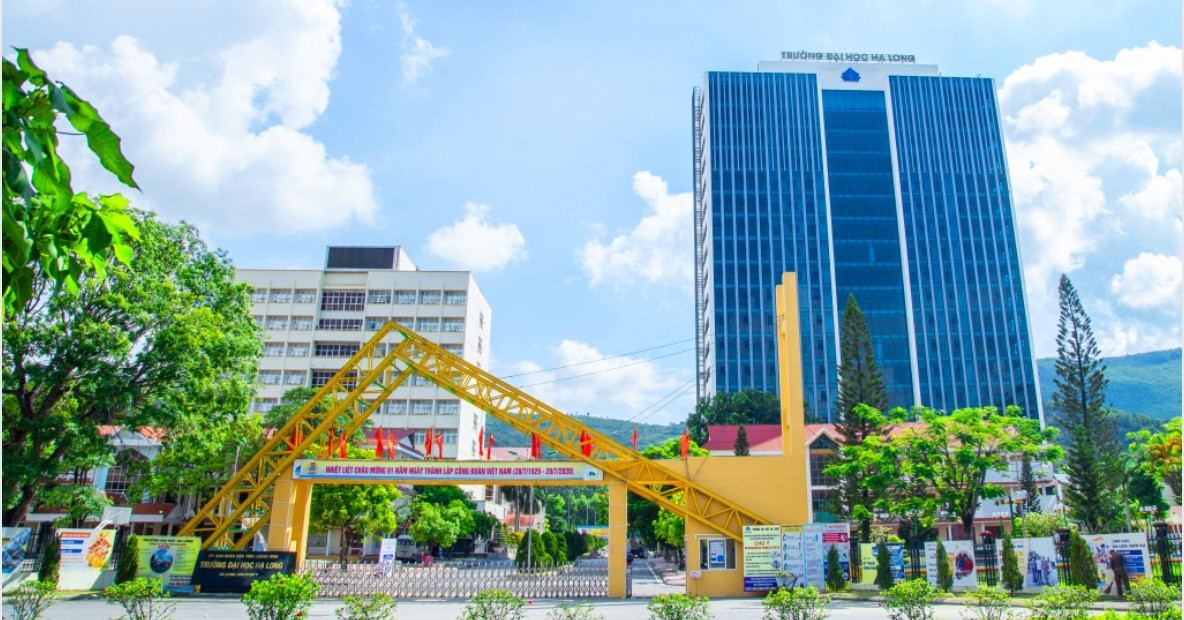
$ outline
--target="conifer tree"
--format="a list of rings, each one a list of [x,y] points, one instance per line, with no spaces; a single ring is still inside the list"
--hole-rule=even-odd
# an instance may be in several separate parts
[[[836,592],[843,590],[846,586],[846,581],[844,577],[840,561],[840,557],[836,546],[832,544],[829,547],[826,558],[826,568],[825,577],[826,587],[829,591]]]
[[[882,591],[892,588],[895,584],[895,577],[892,571],[890,551],[886,543],[882,542],[876,547],[876,574],[874,582]]]
[[[1060,313],[1058,328],[1055,390],[1052,399],[1056,423],[1067,433],[1064,466],[1071,479],[1065,488],[1065,501],[1071,507],[1076,518],[1091,532],[1098,532],[1119,513],[1116,494],[1111,490],[1117,488],[1120,474],[1105,456],[1121,453],[1115,417],[1105,404],[1106,372],[1088,317],[1070,280],[1062,274],[1059,289]]]
[[[841,360],[838,371],[837,419],[834,430],[841,436],[841,446],[860,446],[871,436],[887,437],[890,430],[881,417],[860,415],[859,405],[866,405],[880,412],[887,411],[889,402],[881,371],[877,368],[871,334],[864,316],[852,293],[848,298],[843,315],[840,340]],[[858,468],[846,468],[844,474],[839,477],[838,494],[843,516],[860,519],[859,537],[862,542],[871,542],[871,507],[882,494],[861,485],[867,473]],[[840,451],[839,463],[847,460]]]
[[[1070,538],[1069,584],[1083,586],[1092,590],[1096,587],[1098,580],[1097,566],[1087,542],[1076,530],[1071,530]]]
[[[57,532],[52,532],[43,548],[40,565],[38,573],[38,580],[52,582],[56,587],[59,582],[60,554],[60,542]]]
[[[943,543],[939,538],[936,543],[936,553],[937,575],[936,577],[937,587],[944,592],[951,592],[953,585],[953,577],[950,560]]]
[[[1023,589],[1024,577],[1018,565],[1018,559],[1014,544],[1010,535],[1005,533],[1002,549],[1002,565],[1001,569],[1002,585],[1012,594],[1013,594]]]
[[[1020,477],[1019,481],[1021,489],[1027,494],[1022,505],[1022,515],[1026,518],[1026,514],[1042,512],[1042,508],[1039,495],[1039,490],[1036,485],[1032,455],[1025,453],[1022,458]]]
[[[742,423],[738,426],[736,438],[734,444],[734,454],[737,456],[747,456],[750,454],[748,437],[745,425]]]
[[[119,561],[116,570],[115,583],[123,583],[134,580],[138,571],[139,549],[138,537],[134,534],[129,536],[120,555]]]

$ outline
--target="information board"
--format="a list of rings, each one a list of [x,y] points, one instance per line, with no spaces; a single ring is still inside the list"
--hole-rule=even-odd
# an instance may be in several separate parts
[[[97,574],[103,570],[112,552],[116,531],[111,529],[105,530],[83,529],[59,529],[58,533],[60,540],[60,571],[80,572],[89,571]]]
[[[199,553],[193,576],[192,583],[196,592],[209,593],[247,593],[254,581],[267,579],[277,573],[291,574],[295,567],[295,552],[243,551],[206,550]]]
[[[743,563],[743,582],[745,592],[772,590],[777,588],[777,575],[783,568],[781,526],[777,525],[745,525],[742,529]]]
[[[972,589],[977,587],[977,572],[972,541],[943,541],[953,580],[952,587],[958,589]],[[931,585],[937,585],[937,543],[933,541],[925,542],[925,554],[927,579]]]
[[[889,552],[889,566],[894,578],[898,582],[904,580],[904,556],[903,551],[904,545],[900,543],[860,543],[861,577],[860,583],[864,585],[874,585],[878,567],[878,553],[880,545],[886,544]]]
[[[838,553],[842,572],[846,581],[850,579],[849,557],[850,527],[849,523],[827,523],[823,524],[803,524],[803,552],[805,559],[805,567],[806,585],[813,585],[822,591],[825,587],[826,558],[830,548],[834,547]]]
[[[138,554],[137,577],[156,578],[160,579],[165,590],[176,592],[193,592],[192,578],[201,546],[201,539],[195,536],[189,537],[157,536],[137,536],[138,544]]]
[[[4,527],[2,531],[3,541],[2,540],[3,557],[1,566],[3,574],[12,573],[19,569],[27,553],[31,536],[31,529],[26,527]]]

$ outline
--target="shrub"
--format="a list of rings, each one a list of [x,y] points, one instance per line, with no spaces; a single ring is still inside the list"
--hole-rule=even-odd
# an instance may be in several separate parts
[[[895,577],[892,571],[890,551],[887,545],[882,542],[877,546],[876,555],[876,576],[874,582],[882,591],[892,588],[895,584]]]
[[[46,610],[57,601],[56,583],[49,581],[39,580],[25,582],[4,596],[4,602],[12,606],[12,620],[35,620],[41,617]]]
[[[1144,578],[1134,582],[1126,596],[1132,605],[1132,611],[1140,615],[1155,618],[1167,619],[1172,617],[1180,618],[1180,609],[1176,604],[1180,599],[1181,592],[1179,588],[1173,587],[1156,578]]]
[[[248,593],[244,594],[241,600],[247,606],[247,614],[250,620],[288,620],[307,615],[319,591],[319,585],[306,575],[287,575],[278,573],[273,575],[267,580],[254,581]]]
[[[139,548],[138,537],[134,535],[130,535],[126,541],[120,556],[116,570],[115,583],[120,584],[131,581],[136,578],[136,574],[138,570]]]
[[[1003,542],[1002,553],[1001,582],[1011,595],[1023,589],[1024,576],[1019,567],[1018,560],[1013,541],[1009,535],[1005,535]]]
[[[369,599],[359,596],[346,596],[342,598],[343,607],[335,609],[335,613],[338,620],[388,620],[394,618],[397,605],[390,596],[383,594],[375,594]]]
[[[546,548],[545,536],[529,530],[519,543],[515,560],[515,565],[519,568],[535,568],[550,564],[553,560]]]
[[[977,589],[966,593],[966,612],[962,616],[963,620],[1011,620],[1017,616],[1011,607],[1009,595],[1003,588],[981,585]]]
[[[945,592],[951,592],[953,585],[953,574],[949,557],[940,538],[936,543],[936,551],[937,573],[936,580],[938,588]]]
[[[933,604],[942,594],[941,590],[922,579],[915,579],[902,582],[891,587],[885,592],[886,598],[883,604],[891,620],[933,620],[934,616]]]
[[[711,620],[712,616],[708,607],[709,598],[705,597],[695,597],[684,594],[672,594],[653,597],[647,607],[651,620]]]
[[[585,603],[569,606],[565,601],[552,609],[547,616],[547,620],[603,620],[603,615],[596,612],[592,603]]]
[[[1074,585],[1060,585],[1043,588],[1042,593],[1033,598],[1028,605],[1029,613],[1029,620],[1082,620],[1088,617],[1087,607],[1097,599],[1097,589]]]
[[[1068,584],[1082,586],[1092,590],[1097,588],[1098,579],[1097,567],[1091,551],[1085,539],[1076,531],[1070,531],[1070,555]]]
[[[842,590],[846,587],[846,582],[843,575],[838,549],[835,545],[831,545],[827,553],[826,560],[826,568],[825,579],[826,587],[828,591],[836,592]]]
[[[487,589],[479,593],[471,599],[462,612],[461,620],[521,620],[524,616],[525,601],[509,592],[503,590]]]
[[[169,618],[175,610],[176,603],[170,600],[170,594],[164,590],[161,580],[153,578],[132,578],[134,579],[110,586],[102,594],[109,604],[115,604],[122,607],[128,620],[160,620]]]
[[[51,534],[42,551],[41,561],[38,573],[38,580],[44,582],[50,582],[56,587],[59,582],[60,554],[60,541],[56,532]]]
[[[765,611],[763,616],[764,620],[825,620],[829,615],[828,607],[831,601],[830,597],[821,593],[813,585],[791,590],[781,588],[768,594],[762,602]]]

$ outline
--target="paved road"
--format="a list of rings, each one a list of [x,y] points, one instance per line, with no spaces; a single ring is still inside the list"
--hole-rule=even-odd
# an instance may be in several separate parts
[[[674,586],[665,584],[660,576],[651,565],[649,560],[637,559],[632,563],[632,592],[634,597],[641,598],[648,598],[659,595],[685,592],[685,586]]]

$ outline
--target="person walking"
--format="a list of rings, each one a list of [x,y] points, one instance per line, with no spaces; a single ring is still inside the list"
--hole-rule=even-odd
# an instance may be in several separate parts
[[[1125,566],[1125,557],[1116,549],[1111,549],[1108,560],[1109,566],[1113,573],[1117,596],[1121,598],[1125,592],[1130,592],[1130,584],[1128,575]]]

